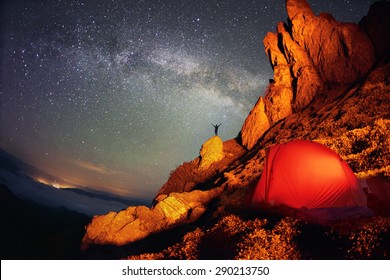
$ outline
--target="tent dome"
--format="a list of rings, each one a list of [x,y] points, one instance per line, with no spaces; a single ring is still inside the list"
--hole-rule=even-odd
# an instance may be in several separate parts
[[[305,140],[295,140],[290,142],[273,146],[267,150],[266,159],[261,177],[257,185],[252,198],[252,204],[266,203],[272,205],[285,205],[289,207],[300,209],[322,209],[326,208],[363,207],[367,207],[367,198],[360,186],[359,182],[351,169],[345,161],[341,159],[339,155],[327,147],[318,143]]]

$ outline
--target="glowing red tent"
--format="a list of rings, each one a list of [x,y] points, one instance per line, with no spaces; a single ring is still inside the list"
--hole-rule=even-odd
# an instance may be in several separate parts
[[[252,200],[253,205],[264,203],[272,205],[285,205],[292,208],[300,209],[310,216],[315,216],[321,219],[336,219],[348,217],[372,215],[372,211],[367,208],[367,198],[360,186],[359,182],[346,162],[342,160],[338,154],[327,147],[318,143],[304,140],[297,140],[282,144],[278,144],[268,149],[265,163],[262,175],[256,187]]]

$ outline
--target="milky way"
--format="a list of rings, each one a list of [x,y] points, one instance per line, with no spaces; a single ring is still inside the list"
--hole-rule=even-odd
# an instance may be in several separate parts
[[[69,182],[111,191],[136,197],[152,197],[168,177],[170,171],[183,162],[196,158],[202,143],[214,134],[211,123],[221,123],[220,136],[225,140],[236,137],[246,116],[273,76],[272,71],[263,49],[262,40],[267,32],[275,30],[277,22],[286,20],[284,0],[272,1],[127,1],[123,0],[115,1],[62,1],[58,0],[34,1],[2,1],[1,34],[1,147],[42,170]],[[313,10],[331,12],[338,20],[356,22],[367,13],[371,1],[340,1],[311,1]]]

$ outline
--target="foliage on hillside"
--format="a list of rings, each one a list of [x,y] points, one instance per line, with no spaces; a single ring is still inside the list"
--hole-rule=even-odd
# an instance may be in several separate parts
[[[327,225],[320,225],[302,221],[296,218],[290,217],[279,218],[270,216],[270,219],[262,219],[258,218],[244,219],[236,215],[230,215],[222,218],[214,225],[208,228],[197,228],[189,232],[177,243],[160,252],[129,256],[128,259],[273,259],[277,260],[286,259],[388,259],[390,252],[390,218],[381,216],[369,218],[341,221]]]

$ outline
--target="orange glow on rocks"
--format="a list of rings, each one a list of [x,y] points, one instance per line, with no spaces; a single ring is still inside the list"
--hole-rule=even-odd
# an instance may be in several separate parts
[[[144,206],[130,207],[117,213],[113,212],[100,216],[95,216],[91,222],[86,228],[86,232],[82,241],[81,249],[88,249],[89,245],[93,243],[98,244],[108,244],[120,246],[143,239],[152,234],[167,230],[178,224],[184,224],[193,222],[199,218],[207,209],[204,205],[208,203],[222,192],[222,189],[219,188],[207,191],[194,191],[190,193],[172,193],[168,196],[163,194],[156,198],[156,204],[151,209]]]
[[[203,170],[208,169],[211,165],[212,164],[221,160],[224,158],[223,145],[222,139],[218,136],[214,136],[206,141],[202,146],[201,150],[200,151],[201,160],[200,162],[199,169]]]

